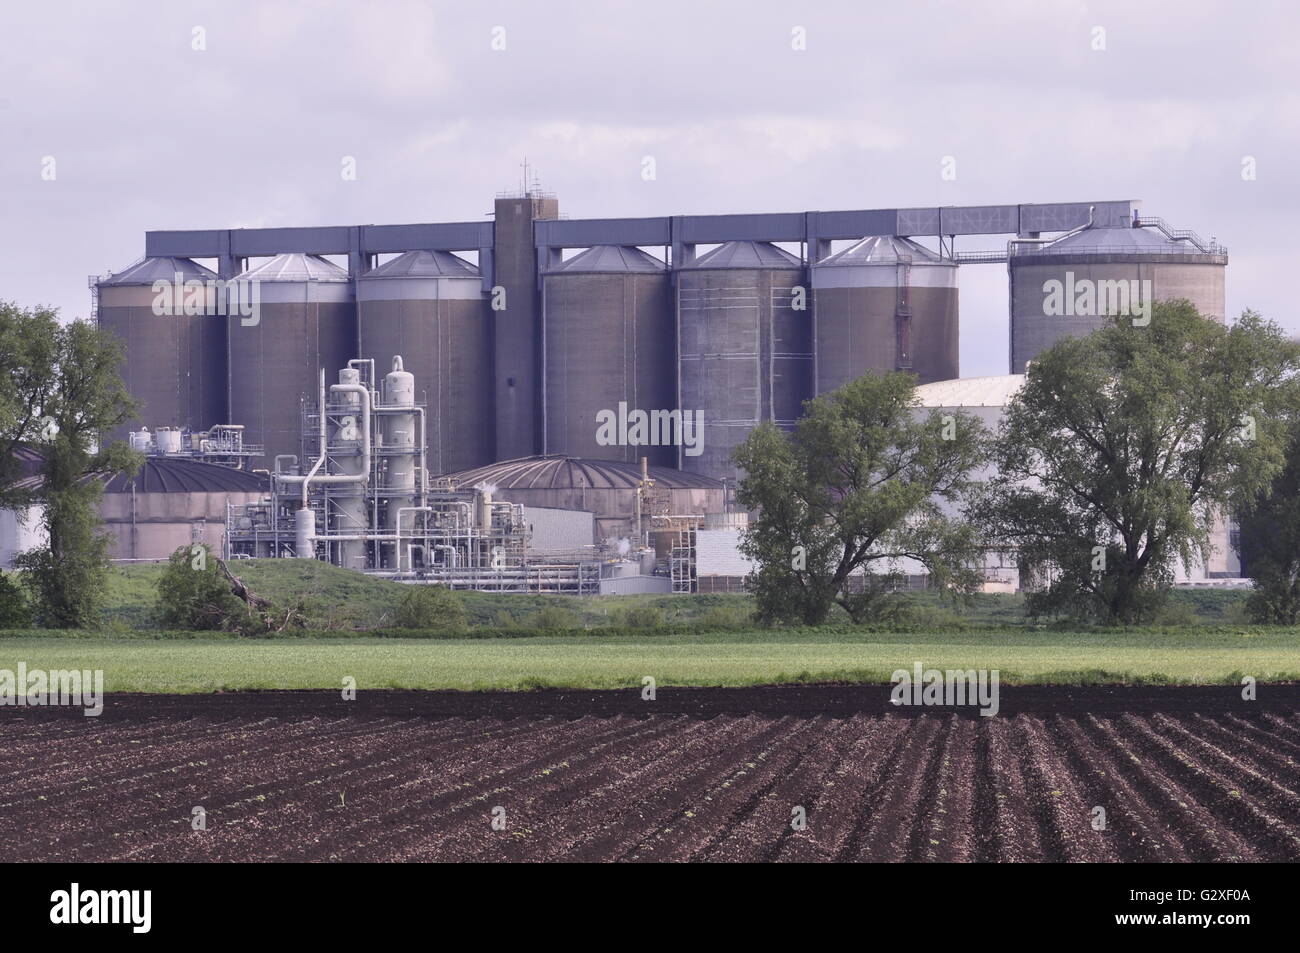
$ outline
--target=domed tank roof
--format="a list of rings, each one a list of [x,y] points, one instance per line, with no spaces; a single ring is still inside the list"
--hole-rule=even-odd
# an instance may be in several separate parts
[[[287,253],[278,255],[263,263],[250,268],[237,276],[241,280],[257,280],[263,282],[345,281],[350,279],[347,271],[319,256],[300,253]]]
[[[187,258],[171,257],[147,257],[120,272],[114,273],[98,283],[100,287],[146,285],[148,286],[159,280],[170,282],[175,281],[178,272],[184,281],[193,280],[212,280],[218,277],[216,273]]]
[[[462,488],[471,488],[480,484],[487,484],[502,489],[563,489],[580,487],[602,489],[632,488],[638,485],[641,475],[640,464],[579,459],[559,454],[551,454],[504,461],[443,476]],[[723,483],[711,478],[666,467],[652,465],[648,469],[649,475],[659,487],[671,489],[723,489]]]
[[[1004,375],[946,380],[918,386],[915,393],[921,407],[1005,407],[1025,383],[1025,375],[1021,374]]]
[[[105,493],[197,493],[230,492],[250,493],[269,492],[269,483],[265,477],[250,472],[201,461],[147,456],[139,471],[133,475],[111,474],[95,474],[81,478],[84,484],[96,479],[103,485]],[[44,481],[40,471],[44,456],[37,450],[29,449],[18,459],[27,474],[18,484],[19,488],[35,492],[39,496]]]
[[[138,473],[133,476],[115,475],[109,478],[102,478],[105,493],[191,493],[231,492],[254,493],[270,490],[264,477],[250,472],[200,461],[148,457]]]
[[[406,252],[361,276],[362,281],[374,278],[479,277],[481,272],[474,265],[455,255],[445,251],[418,250]]]
[[[1021,255],[1086,255],[1092,253],[1106,254],[1157,255],[1187,255],[1206,254],[1189,241],[1172,240],[1154,228],[1135,228],[1127,227],[1099,227],[1089,228],[1055,242],[1037,248],[1029,247],[1022,250]]]
[[[662,261],[634,246],[596,245],[557,266],[545,270],[545,274],[624,273],[661,273],[667,269]]]
[[[799,259],[769,242],[755,241],[731,241],[711,250],[694,261],[681,266],[680,270],[763,269],[798,269],[803,266]]]
[[[923,246],[907,238],[895,236],[870,236],[835,254],[817,263],[815,267],[845,267],[869,265],[893,265],[910,258],[913,264],[932,264],[956,267],[956,263],[942,258]]]

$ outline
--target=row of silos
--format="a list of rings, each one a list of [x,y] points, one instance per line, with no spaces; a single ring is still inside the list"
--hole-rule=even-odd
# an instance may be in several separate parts
[[[806,400],[868,373],[908,369],[922,384],[959,377],[957,264],[906,238],[881,235],[864,239],[806,269],[797,258],[766,242],[731,241],[670,272],[660,260],[634,247],[597,245],[542,272],[540,326],[516,331],[539,336],[542,418],[539,446],[544,453],[630,463],[641,458],[719,479],[736,478],[730,453],[761,420],[791,427]],[[139,422],[154,428],[244,423],[248,443],[263,444],[268,468],[277,454],[300,454],[303,402],[316,402],[319,368],[336,369],[354,357],[373,358],[382,375],[399,353],[415,379],[416,400],[427,408],[428,467],[437,474],[491,463],[493,455],[493,330],[480,276],[474,266],[447,252],[411,251],[349,282],[347,272],[314,255],[279,255],[239,275],[261,285],[260,315],[255,322],[238,313],[211,318],[157,313],[149,286],[159,279],[210,280],[215,275],[186,259],[148,259],[100,284],[99,317],[126,342],[126,386],[145,405]],[[1100,320],[1044,315],[1042,286],[1056,277],[1151,280],[1156,298],[1187,297],[1204,313],[1223,318],[1223,258],[1149,228],[1086,228],[1054,242],[1018,248],[1010,257],[1012,370],[1065,334],[1087,333]],[[636,413],[677,413],[675,440],[657,426],[634,439]],[[699,413],[703,432],[692,434],[680,418]],[[614,419],[614,439],[600,421]],[[684,448],[681,437],[703,438]]]
[[[731,241],[677,270],[675,283],[664,263],[635,247],[594,246],[542,274],[542,451],[583,458],[634,462],[641,458],[718,478],[735,477],[729,455],[760,420],[792,426],[806,400],[867,372],[914,367],[925,381],[956,375],[956,268],[904,239],[868,239],[814,267],[809,289],[799,259],[766,242]],[[402,354],[427,412],[428,465],[434,474],[485,464],[492,459],[491,325],[479,274],[473,266],[448,252],[411,251],[351,281],[343,269],[315,255],[284,253],[248,269],[235,280],[259,284],[257,316],[241,313],[231,301],[222,315],[157,314],[150,288],[155,280],[210,281],[216,276],[190,261],[153,258],[100,284],[100,321],[125,339],[127,385],[143,406],[139,425],[203,429],[218,423],[242,423],[247,443],[263,446],[266,467],[279,455],[301,455],[303,406],[316,402],[319,370],[342,367],[352,357],[372,358],[380,369]],[[918,343],[916,365],[908,364],[908,323]],[[618,420],[613,434],[597,426],[602,413]],[[637,440],[635,414],[651,423]]]
[[[544,273],[542,322],[544,453],[631,462],[640,457],[718,479],[737,478],[730,454],[762,420],[792,427],[807,400],[867,373],[909,369],[924,383],[958,376],[957,265],[904,238],[868,238],[812,267],[810,289],[800,260],[768,242],[729,241],[675,270],[675,283],[663,263],[637,248],[594,246]],[[634,433],[636,412],[652,419],[640,445],[630,437],[612,445],[598,423],[615,415],[622,435]],[[677,412],[675,441],[667,441],[664,426],[654,426],[654,412]]]
[[[152,257],[98,283],[98,321],[119,339],[123,352],[122,375],[128,390],[140,405],[140,416],[112,434],[121,440],[129,429],[142,425],[205,430],[216,423],[243,423],[246,442],[265,449],[261,465],[271,469],[277,455],[301,456],[303,405],[317,403],[320,369],[331,373],[356,357],[373,359],[379,376],[401,355],[417,380],[417,399],[427,407],[429,470],[441,473],[491,461],[491,387],[489,325],[478,272],[470,263],[444,252],[409,252],[366,274],[354,286],[345,270],[316,255],[282,253],[240,273],[234,281],[258,283],[255,310],[246,291],[232,292],[206,285],[218,276],[190,260]],[[185,292],[160,299],[155,282],[170,284],[203,283],[196,306],[185,308]],[[230,294],[243,298],[244,310]]]

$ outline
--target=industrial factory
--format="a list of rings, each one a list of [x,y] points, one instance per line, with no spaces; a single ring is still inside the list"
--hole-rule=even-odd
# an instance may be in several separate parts
[[[737,589],[749,568],[735,548],[747,517],[735,507],[732,450],[763,420],[791,428],[806,401],[864,374],[903,370],[916,374],[927,406],[962,406],[966,392],[1001,408],[1016,381],[960,387],[958,274],[962,266],[1001,264],[1009,273],[1009,372],[1017,376],[1037,353],[1065,335],[1087,334],[1102,318],[1045,310],[1042,289],[1052,281],[1138,282],[1158,300],[1185,299],[1222,322],[1227,249],[1140,212],[1132,201],[583,220],[560,218],[558,198],[535,189],[497,198],[492,222],[148,232],[141,261],[92,281],[95,319],[124,343],[123,379],[143,409],[118,435],[176,471],[236,470],[238,482],[213,528],[193,531],[232,558],[304,557],[398,579],[502,591],[561,592],[711,591]],[[1240,573],[1227,556],[1189,580],[1227,579]],[[990,568],[990,588],[1016,588],[1014,566]],[[167,558],[161,542],[156,553],[134,547],[131,558]]]

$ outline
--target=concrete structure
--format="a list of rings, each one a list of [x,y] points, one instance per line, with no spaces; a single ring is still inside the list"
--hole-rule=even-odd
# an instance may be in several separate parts
[[[905,238],[871,236],[812,266],[814,304],[815,393],[824,394],[865,374],[903,370],[913,372],[922,384],[959,376],[959,350],[957,264]]]
[[[208,544],[214,554],[220,556],[224,550],[227,507],[259,502],[268,492],[268,481],[258,475],[214,464],[190,460],[149,457],[136,475],[101,478],[104,489],[99,508],[109,540],[108,557],[115,561],[166,561],[177,548],[198,543]],[[17,552],[45,544],[46,537],[40,525],[44,507],[36,502],[23,515],[0,509],[0,568],[9,568]],[[32,476],[23,481],[23,486],[39,495],[40,477]]]
[[[703,417],[702,453],[694,456],[678,452],[677,467],[723,480],[738,480],[741,472],[730,463],[732,453],[760,421],[773,421],[788,429],[801,414],[803,402],[812,396],[812,300],[805,285],[801,260],[767,242],[727,242],[676,271],[678,408],[700,411]]]
[[[669,278],[662,262],[634,247],[596,246],[546,271],[543,277],[542,348],[543,453],[633,463],[643,457],[660,466],[676,464],[676,445],[666,444],[659,429],[651,435],[660,445],[636,445],[603,440],[598,430],[598,414],[620,414],[620,404],[629,412],[666,412],[676,408],[673,319]]]
[[[245,439],[264,448],[264,466],[270,470],[277,455],[303,456],[303,406],[316,400],[319,369],[340,367],[355,354],[357,329],[353,290],[346,271],[317,256],[297,253],[279,255],[238,275],[238,281],[259,283],[261,304],[257,322],[236,313],[228,314],[229,416],[221,422],[245,425]]]
[[[411,251],[365,274],[357,282],[359,357],[375,361],[375,367],[389,368],[395,355],[402,355],[405,369],[419,382],[416,400],[427,409],[427,460],[432,472],[438,473],[485,464],[494,459],[493,378],[490,313],[477,268],[462,259],[444,251]]]
[[[542,448],[542,409],[539,385],[539,356],[541,352],[540,306],[538,295],[538,257],[534,242],[534,222],[559,218],[557,198],[537,192],[526,192],[522,194],[498,197],[495,203],[493,294],[504,294],[504,307],[493,311],[495,426],[495,460],[508,459],[535,454]]]
[[[165,561],[178,547],[206,543],[217,556],[224,550],[227,508],[263,499],[268,489],[264,477],[218,465],[199,462],[148,458],[138,474],[131,477],[117,476],[105,481],[100,511],[111,539],[109,553],[110,559],[133,561]]]
[[[1100,327],[1105,321],[1106,297],[1134,287],[1144,296],[1150,291],[1156,301],[1187,299],[1203,314],[1224,321],[1226,249],[1212,241],[1206,242],[1193,233],[1171,230],[1160,219],[1144,218],[1129,226],[1085,228],[1049,244],[1027,243],[1013,245],[1008,265],[1010,285],[1010,370],[1021,374],[1027,361],[1065,336],[1083,336]],[[1068,311],[1064,314],[1053,294],[1052,282],[1058,282]],[[1090,293],[1094,301],[1078,296]]]
[[[121,376],[129,392],[140,405],[139,416],[110,433],[111,439],[124,439],[128,430],[142,425],[203,430],[224,420],[226,409],[226,385],[225,320],[218,312],[215,288],[193,286],[185,295],[176,296],[176,282],[207,282],[217,277],[215,273],[183,257],[149,257],[96,283],[98,325],[115,336],[122,346]],[[167,283],[165,296],[153,289],[156,282]]]

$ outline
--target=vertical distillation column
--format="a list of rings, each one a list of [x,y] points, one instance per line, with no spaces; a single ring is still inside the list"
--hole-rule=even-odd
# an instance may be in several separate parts
[[[384,454],[387,461],[387,475],[384,488],[387,492],[386,524],[389,534],[395,537],[412,530],[416,513],[401,514],[401,509],[416,506],[415,479],[417,449],[415,435],[414,393],[415,389],[414,376],[403,369],[402,357],[394,356],[392,371],[385,377],[384,388],[385,425]],[[402,540],[396,540],[388,545],[391,549],[384,568],[400,569],[405,554],[401,552]],[[393,412],[393,408],[413,408],[411,413]]]
[[[334,473],[359,476],[363,464],[361,432],[363,424],[359,417],[363,411],[359,394],[344,392],[337,395],[339,405],[331,409],[333,424],[329,457],[334,463]],[[362,537],[367,529],[366,483],[360,481],[327,488],[326,493],[326,509],[334,535],[350,537]],[[356,570],[366,570],[366,544],[363,538],[348,538],[337,541],[337,565]],[[339,384],[360,384],[360,371],[350,367],[339,370]]]

